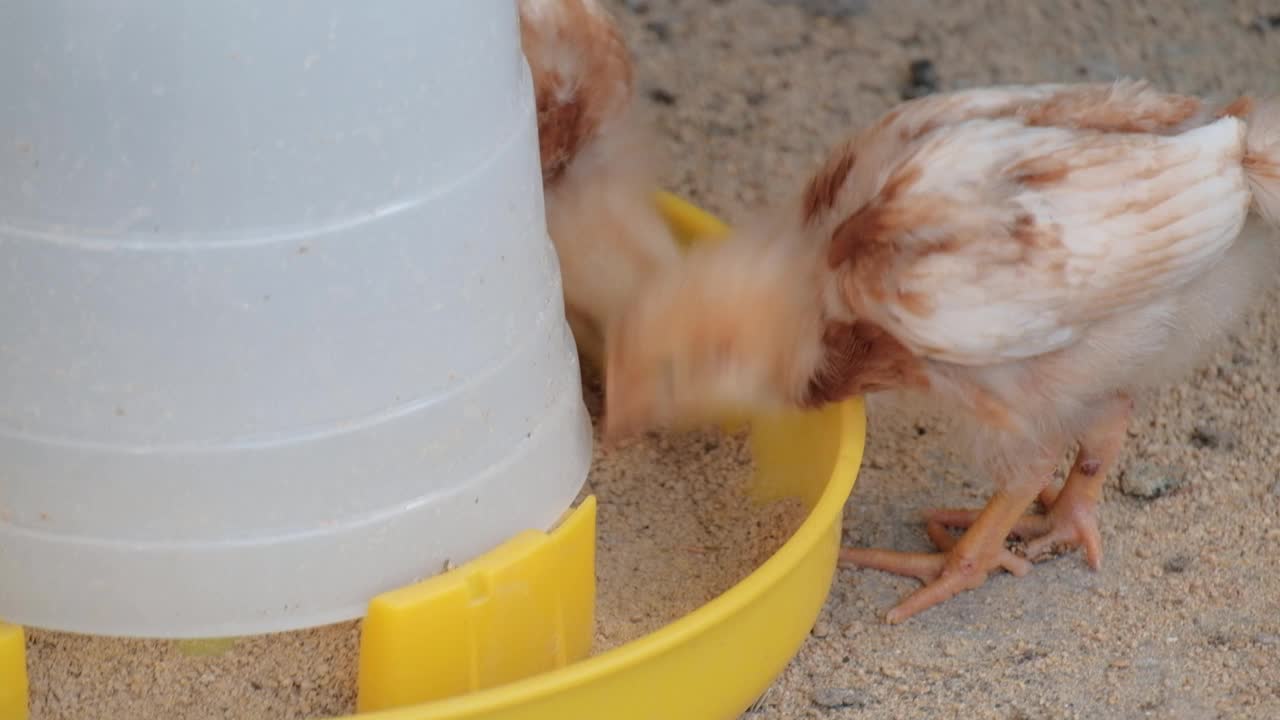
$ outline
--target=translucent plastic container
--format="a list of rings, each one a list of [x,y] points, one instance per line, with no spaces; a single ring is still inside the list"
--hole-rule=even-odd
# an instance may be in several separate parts
[[[548,528],[570,504],[586,477],[591,441],[553,248],[545,233],[532,91],[512,0],[281,1],[11,0],[0,9],[0,399],[0,619],[36,627],[110,635],[208,637],[287,630],[361,616],[369,598],[480,554],[524,528]]]

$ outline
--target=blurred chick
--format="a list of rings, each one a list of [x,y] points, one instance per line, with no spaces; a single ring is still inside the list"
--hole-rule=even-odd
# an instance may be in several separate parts
[[[680,258],[678,247],[653,202],[662,163],[659,144],[634,97],[631,57],[612,16],[595,0],[519,0],[522,47],[532,73],[535,90],[547,225],[559,260],[567,317],[583,359],[599,368],[603,365],[604,330],[611,318],[631,300],[639,283]]]
[[[1090,567],[1101,566],[1097,508],[1105,478],[1122,450],[1136,394],[1188,371],[1229,331],[1274,274],[1280,216],[1280,104],[1256,105],[1246,97],[1218,109],[1193,97],[1157,92],[1141,82],[1111,84],[1043,85],[979,89],[932,96],[903,104],[835,151],[797,197],[727,243],[697,251],[687,264],[655,280],[609,335],[606,437],[724,413],[817,405],[876,391],[914,390],[959,415],[977,466],[994,480],[996,491],[982,511],[933,510],[926,520],[937,554],[844,549],[843,562],[917,577],[925,584],[887,614],[896,623],[983,582],[998,567],[1023,576],[1034,561],[1062,547],[1082,547]],[[1079,447],[1061,491],[1050,485],[1059,460],[1072,444]],[[1023,557],[1005,549],[1010,534],[1027,541]],[[1046,513],[1025,515],[1038,497]],[[945,528],[968,527],[957,541]]]

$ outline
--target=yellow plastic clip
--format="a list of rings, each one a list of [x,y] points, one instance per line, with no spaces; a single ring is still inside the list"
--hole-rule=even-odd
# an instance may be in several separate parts
[[[371,600],[362,628],[358,675],[358,712],[367,712],[436,700],[485,689],[545,672],[587,657],[594,633],[596,500],[591,495],[551,533],[524,531],[489,553],[460,567],[410,586],[385,593]]]

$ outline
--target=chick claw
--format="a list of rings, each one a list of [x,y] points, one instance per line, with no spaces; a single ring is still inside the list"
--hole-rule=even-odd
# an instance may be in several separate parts
[[[925,527],[930,539],[943,552],[935,553],[910,553],[876,549],[841,548],[840,559],[842,563],[914,577],[926,585],[912,593],[888,613],[887,619],[890,624],[897,624],[922,611],[945,601],[966,590],[974,589],[982,585],[992,571],[1001,568],[1017,577],[1025,576],[1032,568],[1032,563],[1003,547],[981,550],[975,554],[958,549],[959,540],[951,535],[942,524],[931,522]]]
[[[1044,514],[1028,514],[1019,519],[1010,532],[1010,536],[1026,543],[1023,556],[1034,563],[1064,550],[1082,548],[1087,564],[1094,570],[1101,569],[1102,545],[1097,512],[1097,501],[1078,491],[1079,485],[1069,482],[1060,494],[1050,488],[1040,494],[1040,501],[1047,509]],[[931,525],[939,525],[945,528],[969,528],[976,520],[980,511],[957,509],[939,509],[926,512],[926,521]],[[930,537],[943,550],[931,531]]]
[[[996,492],[962,537],[953,538],[942,523],[930,521],[925,525],[928,535],[941,553],[906,553],[875,549],[842,548],[840,558],[842,563],[915,577],[924,582],[925,586],[910,594],[887,614],[886,619],[890,624],[897,624],[964,591],[980,587],[994,570],[1002,568],[1018,577],[1026,575],[1032,568],[1031,562],[1010,552],[1004,544],[1010,529],[1035,499],[1038,486],[1020,486],[1009,492]]]

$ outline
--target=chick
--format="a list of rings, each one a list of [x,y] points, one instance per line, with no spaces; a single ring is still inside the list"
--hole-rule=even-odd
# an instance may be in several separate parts
[[[566,315],[584,361],[601,368],[604,331],[610,319],[630,301],[639,283],[682,257],[653,200],[663,163],[659,141],[635,96],[631,57],[612,16],[595,0],[520,0],[518,7],[523,51],[531,70],[535,93],[547,225],[560,265]]]
[[[609,334],[606,423],[608,437],[734,411],[813,406],[858,394],[912,390],[961,417],[968,451],[997,489],[983,511],[932,511],[926,524],[939,553],[920,554],[849,548],[842,551],[842,562],[916,577],[925,584],[887,614],[896,623],[981,583],[998,567],[1020,576],[1037,560],[1060,548],[1080,547],[1094,570],[1102,560],[1096,510],[1104,480],[1123,447],[1136,395],[1191,369],[1238,320],[1274,273],[1280,217],[1280,104],[1256,105],[1245,97],[1220,110],[1192,97],[1159,92],[1138,81],[1108,85],[1036,85],[961,91],[907,102],[837,149],[799,194],[729,242],[702,251],[651,284]],[[1059,459],[1074,443],[1078,453],[1060,492],[1050,484]],[[1023,556],[1005,549],[1010,534],[1027,542]],[[1026,514],[1038,497],[1047,512]],[[957,541],[945,527],[968,527]]]

